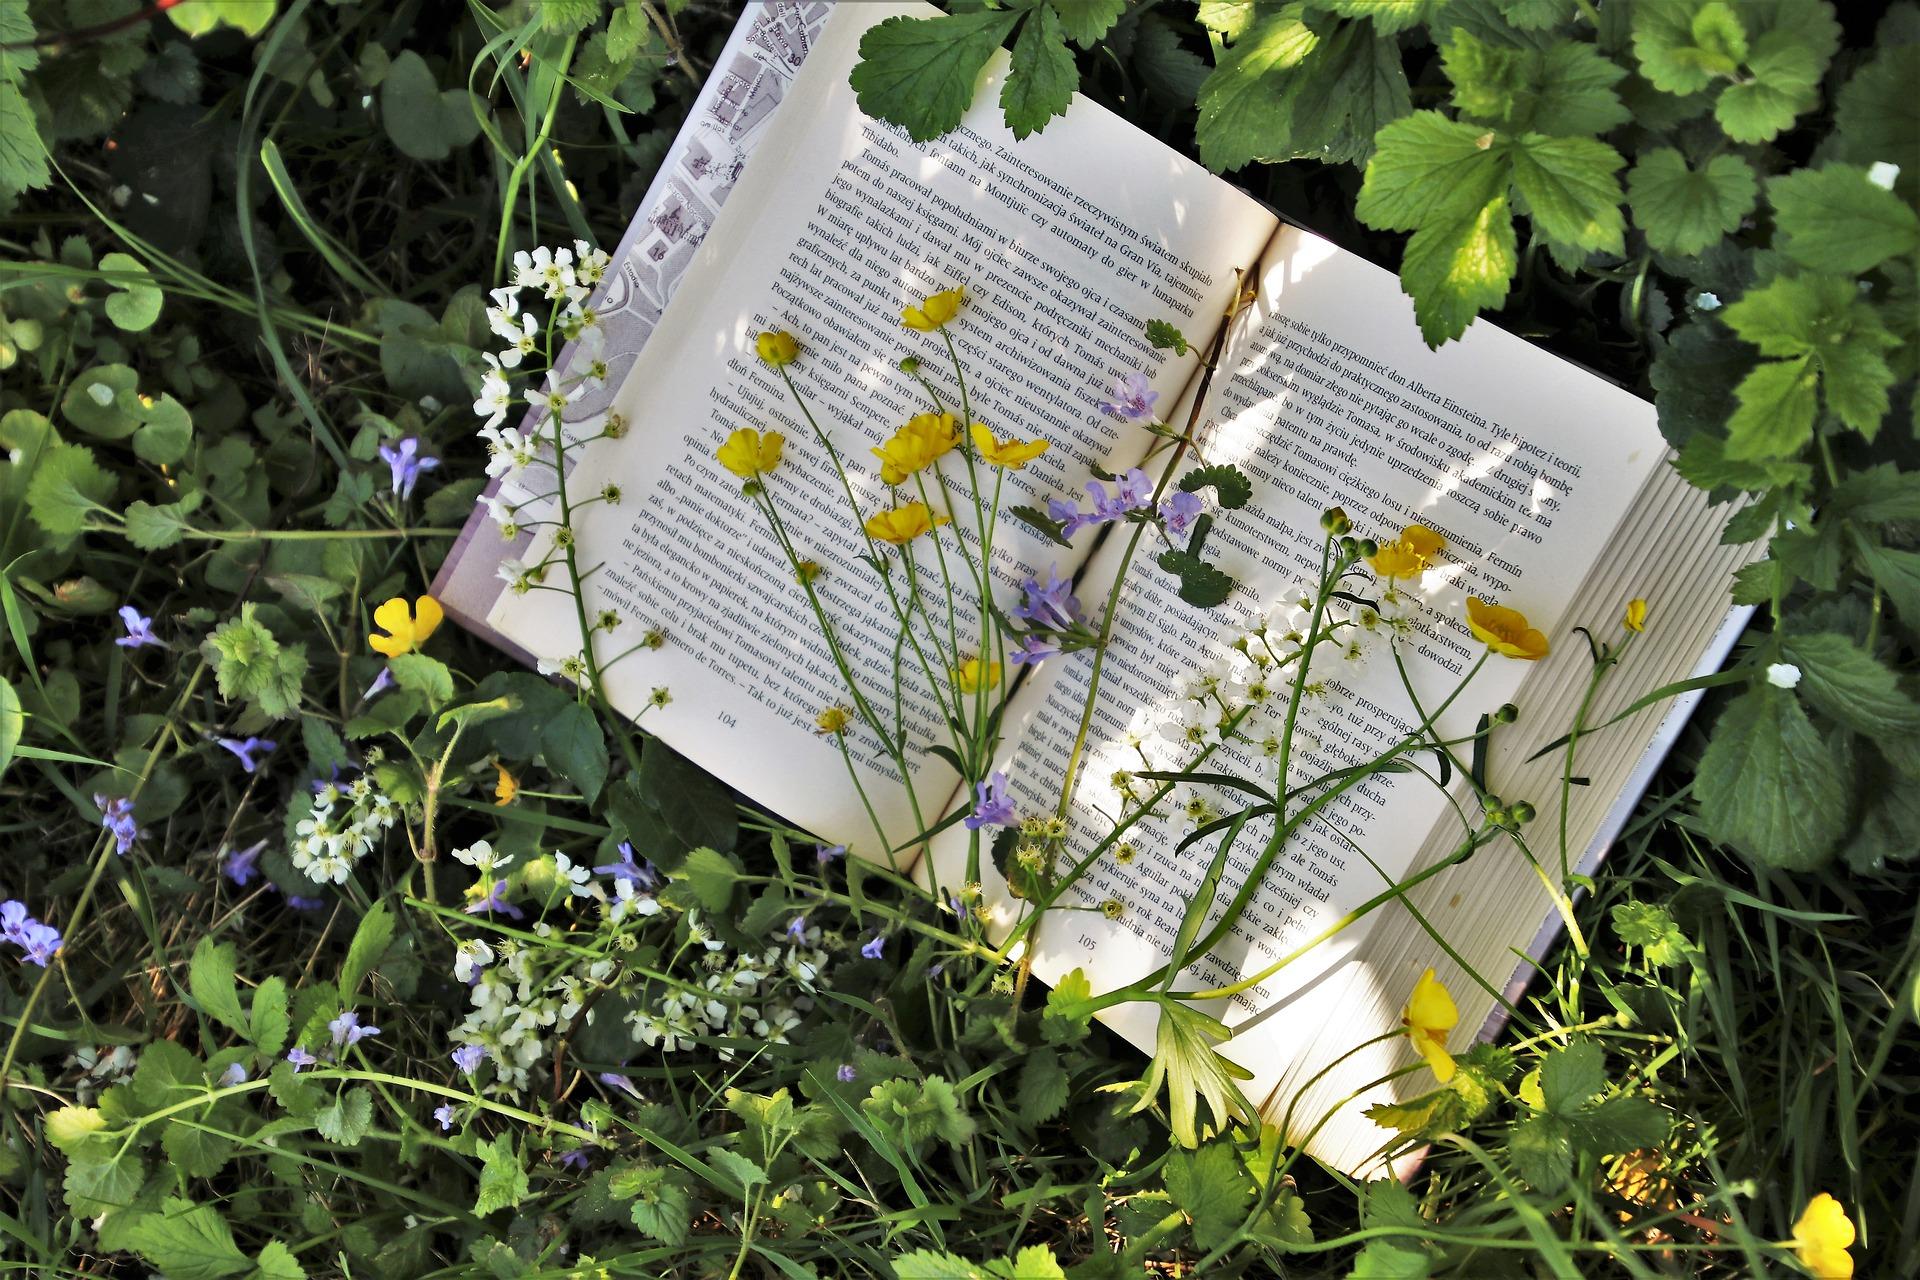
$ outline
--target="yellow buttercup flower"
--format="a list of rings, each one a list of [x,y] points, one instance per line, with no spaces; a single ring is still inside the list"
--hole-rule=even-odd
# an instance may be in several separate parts
[[[760,359],[770,366],[777,368],[790,364],[797,358],[800,349],[795,335],[785,331],[768,331],[760,333],[756,339],[756,351]]]
[[[846,707],[836,705],[829,707],[818,714],[815,719],[816,731],[823,735],[840,735],[847,731],[851,723],[851,713]]]
[[[1840,1203],[1828,1193],[1822,1192],[1813,1197],[1794,1227],[1792,1244],[1801,1263],[1819,1280],[1849,1280],[1854,1274],[1854,1261],[1848,1251],[1856,1238],[1856,1229]]]
[[[1493,652],[1528,661],[1538,660],[1548,654],[1548,642],[1543,633],[1531,627],[1524,615],[1516,610],[1488,603],[1475,596],[1467,599],[1468,626],[1471,634]]]
[[[889,485],[900,485],[911,475],[920,471],[954,448],[958,442],[956,418],[950,413],[924,413],[915,416],[904,425],[882,446],[870,451],[882,461],[881,477]]]
[[[518,789],[516,780],[504,766],[496,763],[497,779],[494,792],[496,807],[502,807],[509,804],[515,799]]]
[[[1434,968],[1428,968],[1416,984],[1402,1019],[1412,1046],[1420,1053],[1441,1083],[1447,1083],[1455,1073],[1455,1064],[1446,1047],[1446,1038],[1459,1021],[1458,1009],[1443,985],[1436,980]]]
[[[1049,442],[1042,440],[1023,442],[1011,439],[1002,442],[996,440],[992,433],[983,423],[973,423],[970,429],[972,442],[984,461],[993,466],[1017,470],[1048,450]]]
[[[947,517],[934,515],[924,502],[915,501],[893,509],[876,513],[865,521],[864,528],[870,537],[895,545],[901,545],[931,531],[939,525],[950,523]]]
[[[782,459],[784,436],[776,432],[761,433],[751,428],[742,428],[732,432],[716,451],[715,458],[724,468],[743,479],[751,479],[774,470]]]
[[[416,599],[411,611],[404,597],[394,597],[377,607],[373,615],[374,624],[389,634],[370,634],[368,640],[370,647],[391,659],[417,650],[442,622],[444,614],[440,605],[431,595],[422,595]]]
[[[909,306],[902,310],[903,323],[909,328],[919,331],[930,332],[938,329],[954,317],[965,298],[964,287],[956,287],[926,296],[918,306]]]
[[[1435,531],[1419,524],[1406,527],[1398,539],[1382,544],[1379,551],[1368,560],[1377,576],[1387,579],[1413,578],[1423,572],[1444,549],[1444,539]]]
[[[1623,619],[1623,625],[1632,632],[1639,633],[1643,631],[1648,612],[1648,602],[1642,598],[1636,598],[1627,605]]]
[[[1001,675],[1001,664],[997,662],[982,663],[978,656],[966,660],[953,671],[956,687],[964,693],[976,693],[983,687],[998,687]]]

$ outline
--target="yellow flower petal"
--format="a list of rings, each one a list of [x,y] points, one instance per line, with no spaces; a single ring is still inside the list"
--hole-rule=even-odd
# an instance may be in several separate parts
[[[1448,1033],[1458,1024],[1458,1010],[1446,988],[1436,978],[1434,969],[1428,968],[1416,984],[1403,1015],[1403,1022],[1411,1043],[1427,1062],[1438,1080],[1445,1084],[1455,1073],[1455,1063],[1445,1047]]]
[[[511,803],[517,794],[517,782],[503,765],[496,764],[497,776],[495,791],[495,806],[505,806]]]
[[[956,420],[951,413],[923,413],[909,420],[882,446],[870,451],[882,461],[882,480],[889,485],[898,485],[956,447],[958,441]]]
[[[370,647],[391,659],[415,650],[437,629],[444,617],[443,609],[430,594],[418,597],[411,611],[404,597],[391,598],[376,608],[373,615],[374,624],[390,634],[369,634],[368,639]]]
[[[1384,544],[1369,561],[1376,575],[1386,579],[1415,578],[1425,570],[1444,548],[1444,540],[1440,534],[1424,526],[1416,524],[1406,527],[1398,539]]]
[[[970,436],[976,450],[989,465],[1015,470],[1019,469],[1045,452],[1049,446],[1047,440],[1024,442],[1014,440],[998,441],[984,424],[975,422],[970,428]]]
[[[902,310],[902,320],[906,326],[917,331],[928,332],[938,329],[954,317],[964,299],[964,288],[957,287],[926,296],[918,306],[910,306]]]
[[[998,687],[1002,669],[1001,664],[997,662],[982,663],[978,656],[966,660],[953,671],[956,687],[964,693],[976,693],[983,687]]]
[[[864,527],[869,536],[892,545],[902,545],[948,522],[947,517],[934,517],[925,503],[916,501],[890,510],[877,513],[866,520]]]
[[[1515,610],[1486,602],[1475,596],[1467,599],[1468,626],[1471,634],[1495,653],[1528,661],[1537,660],[1547,655],[1549,648],[1547,639],[1543,633],[1531,627],[1524,615]]]
[[[715,453],[715,458],[724,468],[742,479],[751,479],[774,470],[782,459],[784,437],[776,432],[761,433],[751,428],[741,428],[731,432]]]
[[[1848,1251],[1856,1239],[1856,1230],[1840,1202],[1826,1192],[1813,1196],[1793,1228],[1793,1242],[1798,1257],[1811,1273],[1822,1280],[1850,1280],[1854,1273],[1854,1261]]]
[[[756,353],[763,362],[776,368],[792,363],[799,355],[799,344],[792,333],[784,331],[761,332],[756,339]]]
[[[1637,598],[1629,602],[1623,618],[1623,625],[1632,632],[1639,633],[1643,631],[1648,612],[1648,604],[1645,599]]]
[[[414,606],[414,639],[416,646],[422,643],[436,631],[444,619],[444,612],[438,600],[428,594],[416,598]]]

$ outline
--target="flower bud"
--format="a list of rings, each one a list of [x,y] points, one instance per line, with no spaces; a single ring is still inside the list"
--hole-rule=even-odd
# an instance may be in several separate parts
[[[1494,723],[1501,724],[1510,724],[1517,720],[1519,712],[1518,706],[1510,702],[1502,705],[1493,712],[1491,717]]]
[[[901,372],[911,375],[917,373],[920,367],[920,362],[918,358],[913,356],[906,356],[900,360],[898,366]]]
[[[1344,558],[1350,560],[1357,558],[1359,551],[1359,541],[1351,536],[1344,536],[1339,539],[1339,549]]]
[[[1526,801],[1518,801],[1511,806],[1510,812],[1515,823],[1522,824],[1532,821],[1536,814],[1535,807]]]
[[[1320,523],[1322,530],[1337,536],[1343,536],[1349,533],[1352,528],[1350,519],[1341,507],[1336,506],[1326,510],[1321,517]]]
[[[1513,818],[1511,812],[1504,808],[1495,808],[1488,811],[1486,816],[1488,822],[1491,826],[1505,828],[1513,825]]]
[[[1481,797],[1481,805],[1484,812],[1490,815],[1500,810],[1502,806],[1502,800],[1496,795],[1489,793]]]
[[[1359,555],[1364,558],[1369,558],[1378,554],[1380,546],[1376,540],[1369,538],[1364,538],[1359,541]]]

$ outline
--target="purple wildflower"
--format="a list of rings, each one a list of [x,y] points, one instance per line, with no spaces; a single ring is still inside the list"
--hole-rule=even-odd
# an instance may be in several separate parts
[[[137,838],[142,834],[137,827],[133,814],[133,804],[130,798],[122,797],[110,798],[97,792],[92,799],[102,812],[102,827],[112,833],[116,841],[116,853],[122,857],[128,852]]]
[[[838,1068],[836,1074],[837,1079],[843,1083],[852,1083],[857,1077],[856,1068],[850,1063],[843,1063]]]
[[[1150,418],[1159,394],[1151,389],[1147,374],[1137,371],[1115,379],[1112,401],[1101,401],[1098,406],[1104,413],[1136,421]]]
[[[220,1082],[223,1086],[233,1087],[246,1082],[248,1076],[244,1066],[240,1063],[236,1062],[229,1065],[221,1075]]]
[[[29,918],[22,927],[18,944],[22,947],[25,961],[45,968],[62,945],[62,937],[57,929]]]
[[[335,1053],[357,1044],[362,1039],[381,1034],[377,1026],[360,1026],[357,1012],[348,1009],[327,1024]]]
[[[463,1073],[470,1074],[474,1072],[486,1057],[487,1053],[485,1047],[477,1044],[465,1044],[452,1052],[451,1059],[455,1067]]]
[[[24,931],[25,926],[34,922],[25,904],[17,900],[8,900],[0,904],[0,937],[17,945],[23,945]]]
[[[1069,539],[1082,528],[1100,522],[1095,516],[1082,512],[1077,505],[1061,498],[1054,498],[1049,501],[1048,511],[1050,518],[1062,524],[1062,536]]]
[[[1132,468],[1117,481],[1114,497],[1109,501],[1098,481],[1090,481],[1086,487],[1093,498],[1094,514],[1103,521],[1119,519],[1132,512],[1146,508],[1152,503],[1153,481],[1142,468]]]
[[[366,702],[394,686],[395,681],[391,669],[383,666],[375,679],[362,695],[361,701]]]
[[[589,1166],[589,1159],[587,1151],[583,1148],[577,1148],[561,1155],[559,1163],[562,1167],[576,1171],[585,1171]]]
[[[625,881],[633,884],[636,890],[650,891],[657,887],[659,880],[658,872],[650,860],[636,861],[636,856],[631,843],[622,841],[617,847],[621,858],[618,862],[592,867],[594,874],[607,875],[616,881]]]
[[[406,437],[399,441],[397,447],[379,446],[379,455],[390,467],[393,493],[403,498],[410,497],[421,473],[439,467],[439,459],[419,454],[420,442],[417,437]]]
[[[464,911],[469,914],[503,914],[514,920],[523,919],[523,911],[505,901],[504,897],[507,887],[507,880],[503,878],[494,881],[486,897],[467,906]]]
[[[134,648],[149,645],[165,647],[165,643],[152,632],[152,618],[141,615],[131,604],[120,608],[118,612],[128,634],[115,639],[114,643],[119,647]]]
[[[261,762],[256,757],[272,753],[277,747],[277,743],[272,740],[251,736],[243,740],[225,737],[216,738],[215,743],[237,756],[245,773],[253,774]]]
[[[221,862],[221,872],[238,886],[245,887],[257,873],[256,862],[268,843],[263,840],[245,849],[229,851]]]
[[[821,864],[827,864],[845,857],[849,847],[844,844],[829,846],[817,846],[817,861]]]
[[[315,911],[325,908],[327,904],[326,899],[317,897],[309,897],[293,894],[286,894],[286,902],[289,908],[300,911]]]
[[[803,939],[807,928],[807,916],[803,914],[795,917],[789,921],[785,929],[786,936],[796,939]]]
[[[1185,491],[1176,491],[1161,504],[1160,512],[1169,532],[1176,536],[1184,536],[1204,510],[1204,503],[1196,494]]]
[[[629,1077],[623,1074],[609,1071],[598,1074],[597,1078],[599,1082],[613,1088],[619,1089],[637,1098],[641,1095]]]
[[[1036,633],[1027,633],[1021,637],[1020,643],[1011,651],[1009,658],[1013,665],[1018,666],[1037,663],[1051,657],[1057,656],[1063,651],[1048,638]]]
[[[877,960],[883,958],[885,939],[884,935],[877,935],[861,946],[861,955],[866,958]]]
[[[1061,579],[1056,565],[1049,565],[1044,584],[1036,577],[1028,579],[1024,586],[1024,599],[1009,611],[1013,617],[1033,622],[1041,626],[1059,629],[1069,628],[1081,619],[1081,604],[1073,593],[1071,579]]]
[[[312,779],[311,788],[313,794],[320,795],[330,787],[338,789],[340,785],[343,767],[350,771],[357,771],[358,766],[348,763],[343,765],[336,763],[331,766],[329,777]]]
[[[963,826],[970,831],[992,826],[1010,826],[1016,822],[1014,801],[1007,793],[1008,775],[1004,772],[995,772],[987,779],[976,784],[976,805],[973,813],[963,820]]]
[[[432,1114],[443,1132],[450,1130],[454,1122],[455,1114],[453,1106],[449,1103],[438,1106]]]
[[[293,1065],[295,1075],[303,1067],[315,1065],[318,1060],[312,1053],[300,1046],[295,1046],[286,1055],[286,1061]]]

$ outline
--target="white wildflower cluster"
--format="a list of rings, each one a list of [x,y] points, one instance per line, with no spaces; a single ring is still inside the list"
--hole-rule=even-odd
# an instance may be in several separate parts
[[[348,784],[326,784],[315,794],[309,815],[296,824],[291,856],[294,867],[318,884],[341,884],[347,879],[360,859],[372,851],[399,816],[399,806],[392,798],[377,790],[365,774]]]
[[[138,1055],[131,1046],[121,1045],[105,1048],[83,1045],[65,1059],[63,1065],[69,1072],[79,1072],[70,1085],[80,1106],[91,1106],[104,1090],[131,1077],[138,1064]]]
[[[624,926],[664,914],[655,893],[659,880],[650,865],[635,862],[623,845],[621,862],[594,868],[574,864],[564,853],[552,854],[552,891],[563,890],[574,906],[598,917],[570,935],[543,920],[530,925],[537,937],[569,944],[550,946],[500,936],[466,938],[455,950],[454,977],[471,988],[469,1012],[452,1037],[457,1043],[483,1047],[494,1066],[490,1089],[513,1094],[529,1087],[530,1073],[552,1055],[554,1038],[568,1034],[577,1021],[591,1024],[597,1012],[593,994],[610,986],[628,986],[617,956],[635,944]],[[649,1009],[630,1011],[625,1019],[634,1041],[667,1053],[688,1048],[697,1034],[782,1042],[807,1011],[829,960],[818,929],[798,920],[779,933],[776,942],[752,952],[735,952],[691,910],[683,921],[693,971]],[[503,897],[511,860],[481,841],[452,855],[479,873],[468,910],[517,917],[519,909]]]
[[[487,475],[504,481],[501,493],[482,499],[503,536],[511,540],[520,534],[526,507],[536,500],[526,474],[537,466],[552,474],[556,466],[549,440],[502,424],[520,402],[561,418],[569,407],[607,379],[604,325],[587,300],[610,266],[610,256],[577,240],[572,247],[516,253],[511,284],[493,291],[486,315],[490,330],[503,344],[499,351],[485,353],[486,371],[473,410],[484,422],[478,433],[488,448]],[[531,361],[557,353],[548,346],[556,339],[578,344],[566,370],[549,369],[544,381],[516,395],[512,379]],[[586,424],[569,423],[570,434]],[[544,330],[540,311],[548,314]]]
[[[811,998],[829,962],[819,928],[798,917],[772,943],[756,951],[735,951],[705,928],[696,910],[687,916],[688,938],[699,947],[699,975],[661,997],[653,1009],[636,1009],[625,1018],[635,1041],[666,1054],[693,1047],[699,1035],[785,1044],[788,1034],[814,1006]],[[719,1056],[730,1060],[732,1050],[722,1049]]]

